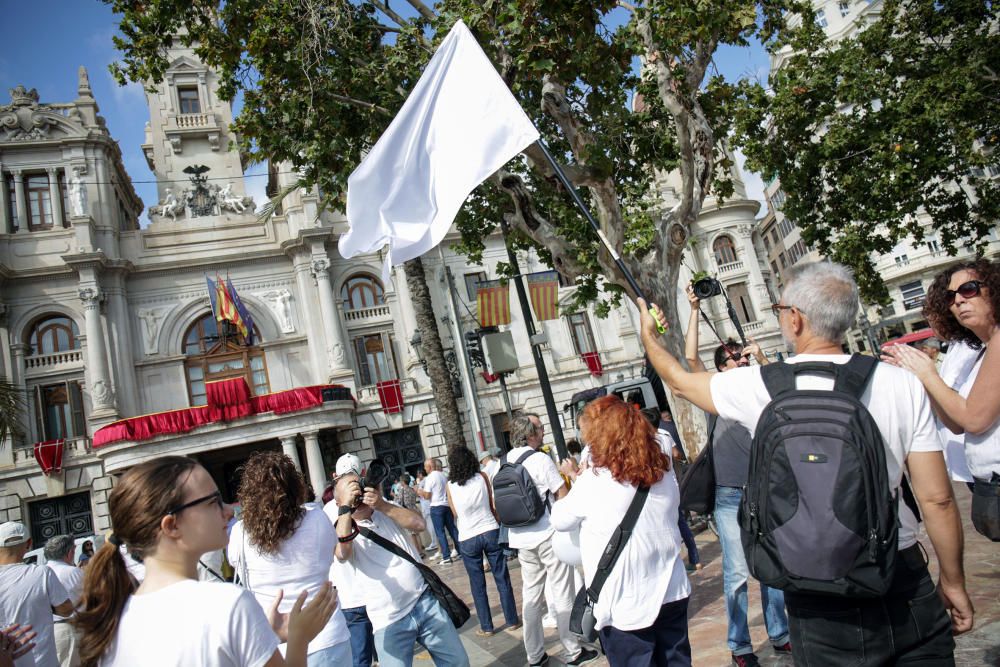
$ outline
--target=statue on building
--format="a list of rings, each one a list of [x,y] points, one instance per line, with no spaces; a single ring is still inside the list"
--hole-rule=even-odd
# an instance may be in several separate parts
[[[232,192],[232,183],[227,183],[225,187],[220,190],[217,194],[217,201],[221,210],[228,210],[239,213],[244,213],[246,210],[246,206],[244,203],[244,197],[235,196]]]
[[[163,217],[170,216],[175,223],[178,211],[183,214],[184,208],[184,204],[178,200],[176,196],[170,188],[166,188],[164,198],[158,206],[150,207],[150,213],[159,215]]]
[[[137,314],[143,325],[143,338],[145,354],[150,355],[158,353],[156,345],[160,321],[163,319],[163,312],[158,309],[141,309]]]
[[[294,331],[294,325],[292,319],[292,309],[291,304],[292,296],[290,290],[284,289],[253,294],[258,298],[265,302],[270,310],[278,321],[280,328],[283,333],[290,333]]]
[[[72,177],[70,181],[70,200],[73,216],[83,216],[87,214],[87,191],[86,186],[81,177],[79,170],[74,169]]]

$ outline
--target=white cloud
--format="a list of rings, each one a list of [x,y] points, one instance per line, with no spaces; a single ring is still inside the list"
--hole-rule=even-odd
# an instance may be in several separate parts
[[[765,193],[765,185],[760,175],[755,172],[747,170],[745,166],[746,160],[746,156],[740,149],[736,149],[734,152],[738,169],[743,179],[748,198],[757,201],[761,203],[761,207],[757,214],[757,218],[762,218],[767,212],[767,201]]]
[[[131,82],[124,86],[120,86],[109,71],[105,67],[104,74],[108,81],[115,104],[120,107],[124,107],[128,109],[133,109],[137,107],[145,113],[147,103],[145,91],[140,83]]]
[[[269,200],[266,193],[267,177],[267,163],[262,163],[251,166],[245,173],[244,184],[247,195],[253,198],[256,209],[259,210]]]

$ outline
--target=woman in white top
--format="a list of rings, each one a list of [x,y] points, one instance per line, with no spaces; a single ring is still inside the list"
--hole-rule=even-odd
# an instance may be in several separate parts
[[[935,414],[948,429],[957,434],[965,433],[965,455],[974,483],[973,489],[972,520],[977,531],[994,541],[1000,541],[1000,265],[981,259],[950,267],[936,277],[929,288],[923,314],[937,334],[950,341],[963,341],[971,348],[984,351],[972,371],[975,381],[960,392],[953,389],[940,377],[934,361],[926,354],[909,346],[899,345],[888,347],[883,358],[910,370],[919,378],[930,396]]]
[[[251,591],[262,608],[269,609],[282,589],[304,589],[313,594],[327,584],[337,542],[334,526],[323,510],[305,506],[306,485],[301,473],[288,456],[278,452],[262,451],[251,456],[243,467],[238,496],[242,510],[241,521],[234,526],[230,538],[228,556],[244,586]],[[344,615],[339,605],[326,626],[308,645],[308,667],[325,667],[351,664],[350,636]]]
[[[495,632],[487,593],[483,561],[484,554],[489,563],[500,598],[507,626],[511,628],[519,627],[520,623],[505,557],[499,542],[499,527],[492,501],[492,492],[489,480],[480,468],[474,452],[465,447],[455,447],[448,454],[450,477],[446,490],[449,506],[457,521],[458,535],[458,548],[467,571],[480,625],[477,635],[490,636]]]
[[[249,593],[232,584],[197,582],[197,562],[203,553],[224,547],[228,539],[226,527],[232,513],[206,469],[187,457],[172,456],[155,459],[131,468],[110,492],[109,511],[114,533],[92,558],[85,574],[83,599],[75,623],[81,633],[80,646],[81,664],[85,667],[147,665],[157,667],[187,667],[191,665],[275,667],[283,665],[305,666],[307,643],[326,625],[336,605],[335,591],[327,585],[303,608],[306,592],[302,592],[288,616],[280,616],[273,607],[268,618]],[[137,588],[118,547],[122,544],[145,563],[146,577]],[[280,636],[289,643],[286,658],[277,650]]]
[[[570,531],[579,527],[584,576],[588,587],[593,581],[599,560],[632,501],[639,486],[649,486],[649,492],[630,537],[606,581],[594,608],[595,621],[610,665],[652,665],[689,666],[692,660],[687,627],[687,611],[690,588],[679,546],[681,542],[677,524],[679,493],[674,474],[669,474],[670,458],[659,448],[655,429],[637,409],[613,395],[594,400],[585,408],[582,436],[591,448],[591,467],[577,473],[573,460],[564,460],[561,471],[575,480],[569,493],[552,507],[551,522],[555,530]]]

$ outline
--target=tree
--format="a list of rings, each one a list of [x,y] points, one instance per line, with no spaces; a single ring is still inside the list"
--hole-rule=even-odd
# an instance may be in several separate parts
[[[443,0],[432,9],[420,0],[409,0],[405,16],[380,0],[107,0],[121,16],[121,36],[115,39],[124,59],[112,69],[120,81],[160,81],[167,66],[164,47],[177,35],[223,76],[222,96],[243,95],[244,105],[234,124],[243,150],[253,157],[290,162],[323,192],[328,206],[343,209],[348,175],[389,123],[443,35],[459,17],[467,23],[594,212],[605,235],[623,257],[646,295],[663,307],[670,323],[666,343],[682,359],[682,341],[675,301],[679,270],[691,230],[710,191],[723,198],[731,193],[727,157],[719,140],[730,131],[729,105],[737,89],[708,70],[719,44],[744,46],[753,38],[781,43],[784,12],[795,0],[657,0],[638,5],[621,0],[542,2],[535,0]],[[576,281],[578,301],[596,300],[602,288],[615,304],[627,287],[611,258],[576,211],[535,145],[476,191],[456,221],[464,236],[460,248],[475,261],[503,215],[515,230],[513,244],[532,247],[567,278]],[[668,209],[657,186],[657,176],[676,168],[681,176],[679,199]],[[687,436],[694,432],[683,408],[678,417]]]
[[[21,389],[16,385],[6,381],[0,380],[0,446],[10,446],[15,436],[19,435],[21,431],[20,418],[25,407]]]
[[[1000,6],[980,0],[885,0],[878,20],[854,36],[831,43],[810,20],[793,47],[779,53],[786,62],[770,76],[770,91],[746,81],[733,103],[738,140],[745,148],[750,168],[779,177],[786,196],[783,213],[802,228],[805,243],[818,245],[821,253],[854,268],[866,298],[883,302],[888,295],[872,261],[876,253],[885,253],[907,235],[921,242],[930,227],[952,255],[961,244],[980,245],[1000,217],[1000,190],[994,177],[1000,168],[1000,53],[997,34]]]

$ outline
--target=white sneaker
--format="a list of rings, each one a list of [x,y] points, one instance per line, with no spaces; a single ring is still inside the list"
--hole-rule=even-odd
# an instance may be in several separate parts
[[[450,557],[453,559],[455,559],[459,557],[459,553],[456,550],[452,549]]]
[[[557,628],[558,624],[557,620],[554,614],[549,613],[544,616],[542,620],[542,624],[544,628]]]

